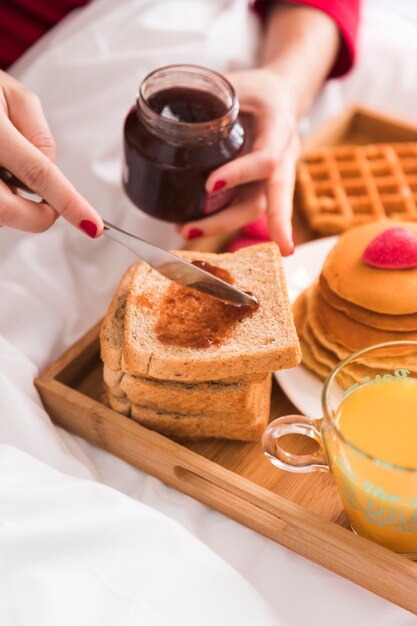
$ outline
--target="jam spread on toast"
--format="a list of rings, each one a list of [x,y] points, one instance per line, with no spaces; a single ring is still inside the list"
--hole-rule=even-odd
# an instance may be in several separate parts
[[[230,284],[233,284],[234,282],[233,278],[228,270],[215,266],[214,266],[206,261],[197,260],[192,262],[192,264],[201,269],[209,273]]]
[[[148,296],[144,293],[140,293],[135,296],[134,301],[135,305],[139,307],[152,309],[153,311],[153,304]]]
[[[154,328],[158,339],[162,344],[197,349],[202,349],[221,345],[230,335],[236,324],[253,314],[257,310],[247,306],[237,306],[229,304],[191,288],[172,283],[167,289],[158,307],[158,316]],[[233,278],[228,270],[212,265],[204,261],[194,261],[193,264],[227,282],[233,284]]]

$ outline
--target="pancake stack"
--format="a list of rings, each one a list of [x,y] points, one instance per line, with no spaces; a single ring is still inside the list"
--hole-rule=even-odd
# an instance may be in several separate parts
[[[412,222],[399,222],[385,220],[364,225],[350,230],[343,235],[328,255],[318,280],[300,295],[294,304],[294,318],[302,349],[303,364],[317,374],[324,380],[339,362],[353,353],[369,346],[389,341],[408,340],[417,341],[417,263],[411,259],[417,249],[417,224]],[[417,351],[386,348],[386,364],[372,362],[372,355],[368,355],[346,369],[347,382],[358,382],[369,373],[369,368],[379,367],[381,374],[391,372],[400,366],[417,371]],[[381,258],[377,263],[379,267],[367,264],[365,252],[378,237],[383,239],[385,248],[377,252]],[[402,245],[401,234],[411,243],[411,249],[406,251]]]

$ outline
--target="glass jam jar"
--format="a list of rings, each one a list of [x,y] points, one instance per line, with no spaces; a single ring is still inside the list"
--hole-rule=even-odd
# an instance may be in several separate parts
[[[234,189],[222,190],[207,194],[205,190],[206,179],[212,171],[246,151],[247,134],[239,116],[239,102],[232,86],[220,73],[199,66],[189,65],[172,65],[158,69],[147,76],[140,86],[136,104],[127,115],[124,126],[124,157],[123,185],[128,196],[137,207],[149,215],[168,222],[181,223],[198,219],[225,208],[234,195]]]

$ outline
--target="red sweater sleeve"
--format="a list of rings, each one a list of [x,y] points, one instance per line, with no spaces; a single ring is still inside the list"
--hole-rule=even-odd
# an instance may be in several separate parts
[[[326,13],[334,20],[338,27],[342,37],[339,53],[334,65],[329,75],[329,78],[339,77],[347,73],[354,64],[356,51],[356,43],[359,20],[360,0],[253,0],[252,5],[253,9],[264,18],[269,8],[278,2],[289,4],[307,5],[313,7]]]
[[[73,9],[78,8],[86,4],[91,0],[0,0],[0,69],[5,69],[12,63],[51,28]]]

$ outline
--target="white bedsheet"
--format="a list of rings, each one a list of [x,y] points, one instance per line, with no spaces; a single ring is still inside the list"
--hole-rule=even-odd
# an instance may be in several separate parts
[[[33,236],[0,228],[0,623],[5,626],[44,626],[129,624],[176,626],[215,624],[318,626],[350,625],[409,626],[417,620],[406,612],[226,518],[104,452],[53,426],[42,408],[31,382],[36,373],[72,343],[101,316],[121,274],[133,255],[105,239],[93,242],[61,221],[48,233]],[[179,243],[175,231],[138,213],[125,198],[120,187],[122,120],[133,101],[139,80],[152,68],[171,62],[195,62],[223,70],[250,66],[255,60],[258,24],[243,0],[99,0],[63,22],[16,65],[12,73],[40,95],[57,142],[60,167],[104,216],[162,245],[173,246]],[[417,120],[416,98],[417,44],[417,9],[415,1],[368,2],[361,37],[362,57],[355,72],[346,80],[329,82],[309,119],[312,127],[351,101],[358,101]]]

